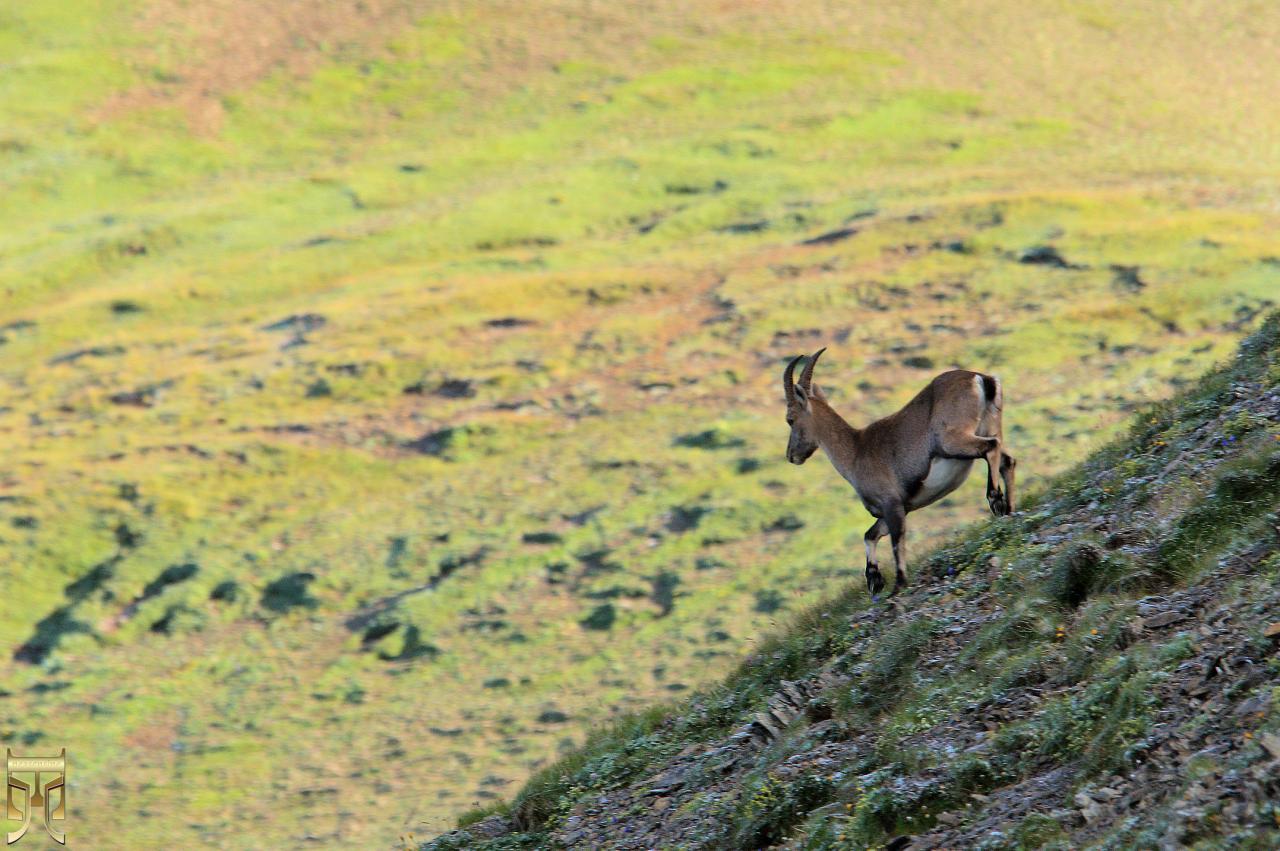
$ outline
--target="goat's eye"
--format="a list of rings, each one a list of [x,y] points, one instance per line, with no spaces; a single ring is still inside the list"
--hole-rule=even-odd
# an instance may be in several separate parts
[[[786,420],[787,424],[789,427],[794,425],[794,417],[787,417]]]

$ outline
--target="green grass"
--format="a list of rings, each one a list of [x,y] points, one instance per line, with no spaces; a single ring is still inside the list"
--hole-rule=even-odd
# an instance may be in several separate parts
[[[380,22],[352,13],[340,36],[323,23],[338,4],[314,1],[264,47],[266,66],[239,52],[253,26],[184,15],[181,4],[104,0],[15,6],[2,14],[0,284],[0,428],[10,441],[0,501],[2,742],[68,747],[77,771],[74,826],[97,847],[219,843],[253,818],[263,845],[391,841],[445,830],[461,812],[502,799],[602,722],[713,683],[754,652],[760,687],[843,635],[777,644],[762,637],[858,573],[865,513],[820,462],[796,471],[784,463],[777,379],[787,356],[833,344],[820,379],[839,409],[862,421],[901,405],[933,372],[903,363],[914,356],[1000,371],[1010,399],[1005,430],[1032,488],[1117,431],[1133,405],[1163,396],[1229,350],[1274,292],[1276,132],[1263,43],[1220,16],[1189,25],[1153,1],[1116,14],[984,8],[994,42],[979,47],[954,37],[977,7],[927,14],[804,4],[782,11],[704,10],[695,33],[676,6],[542,9],[488,3]],[[978,481],[912,523],[914,553],[985,511]],[[707,699],[699,730],[718,728],[744,703],[736,686]],[[1079,269],[1018,264],[1020,251],[1047,242]],[[846,241],[798,246],[866,211]],[[1112,264],[1139,265],[1143,291],[1118,289]],[[266,326],[305,313],[328,320],[300,333]],[[579,625],[606,603],[615,615],[607,632]],[[441,432],[452,436],[437,455],[405,446]],[[369,765],[396,765],[391,789],[370,781]],[[673,510],[700,509],[697,526],[675,532]],[[1062,46],[1047,56],[1027,48],[1045,30]],[[1254,79],[1233,60],[1248,51],[1265,64]],[[474,395],[434,394],[460,378]],[[36,638],[38,663],[11,658]],[[678,444],[711,429],[714,447]],[[156,586],[186,563],[198,571]]]

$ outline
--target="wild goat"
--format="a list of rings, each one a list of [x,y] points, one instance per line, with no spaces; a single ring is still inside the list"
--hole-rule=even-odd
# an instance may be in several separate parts
[[[814,368],[825,347],[809,358],[797,384],[792,376],[803,354],[790,361],[783,375],[787,406],[786,419],[791,430],[787,451],[787,461],[800,466],[821,446],[836,470],[852,485],[866,508],[877,520],[865,534],[866,578],[871,595],[878,595],[885,584],[877,563],[876,546],[885,533],[891,536],[896,574],[893,594],[906,585],[905,515],[947,496],[962,484],[976,459],[985,459],[988,465],[987,500],[994,515],[1006,515],[1014,511],[1014,458],[1004,451],[1002,433],[1002,386],[997,377],[966,370],[950,370],[939,375],[899,411],[860,429],[852,427],[829,406],[823,393],[812,381]],[[997,482],[997,470],[1005,489]]]

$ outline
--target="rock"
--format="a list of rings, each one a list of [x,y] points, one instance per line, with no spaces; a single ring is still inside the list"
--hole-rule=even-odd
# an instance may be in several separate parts
[[[1109,267],[1114,274],[1113,284],[1116,288],[1129,293],[1138,293],[1146,287],[1146,283],[1140,278],[1140,266],[1129,266],[1117,264],[1113,264]]]
[[[676,766],[665,772],[657,775],[644,782],[651,787],[644,794],[648,796],[663,796],[667,795],[684,784],[684,777],[688,770],[687,766]]]
[[[681,435],[674,440],[674,445],[680,447],[714,450],[719,449],[740,447],[745,445],[745,441],[742,437],[730,434],[720,428],[712,428],[700,432]]]
[[[651,807],[655,812],[663,812],[669,807],[671,802],[670,798],[664,797],[660,797],[655,799]]]
[[[449,378],[442,381],[433,391],[435,395],[444,398],[471,398],[477,395],[473,380],[467,379]]]
[[[1280,622],[1270,623],[1265,629],[1263,633],[1264,637],[1271,639],[1280,639]]]
[[[64,363],[73,363],[85,357],[103,357],[122,354],[126,351],[124,347],[119,345],[97,346],[80,349],[52,358],[47,362],[51,365],[56,365]]]
[[[767,229],[770,224],[768,220],[757,220],[753,221],[734,223],[714,229],[720,233],[741,234],[756,233]]]
[[[605,603],[598,606],[579,622],[581,628],[598,631],[607,631],[611,629],[616,619],[616,610],[612,604]]]
[[[473,835],[486,839],[495,839],[508,835],[514,831],[514,826],[508,817],[500,814],[494,814],[468,827],[467,831]]]
[[[851,227],[846,227],[827,232],[804,240],[798,244],[808,246],[832,244],[849,238],[855,235],[859,232],[857,228]]]
[[[1047,245],[1037,245],[1024,250],[1018,257],[1018,262],[1031,265],[1044,265],[1056,268],[1077,268],[1066,261],[1055,247]]]
[[[1177,611],[1166,611],[1144,619],[1143,624],[1144,628],[1152,629],[1158,628],[1172,624],[1187,618],[1185,613]]]
[[[291,315],[282,319],[264,326],[261,330],[272,331],[290,331],[305,332],[319,328],[327,324],[327,318],[322,315],[313,313]]]
[[[1274,759],[1280,759],[1280,735],[1268,732],[1264,732],[1258,738],[1259,743],[1270,755]]]

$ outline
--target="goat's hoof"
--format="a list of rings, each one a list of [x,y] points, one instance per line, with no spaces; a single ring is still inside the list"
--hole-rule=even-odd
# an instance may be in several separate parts
[[[885,587],[885,582],[882,576],[878,570],[869,569],[866,575],[869,593],[875,600]]]
[[[987,498],[990,509],[995,516],[1006,516],[1011,513],[1008,501],[1002,491],[997,490],[992,492],[988,493]]]

